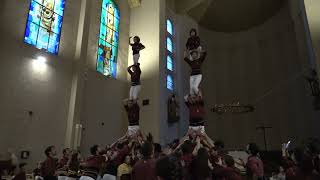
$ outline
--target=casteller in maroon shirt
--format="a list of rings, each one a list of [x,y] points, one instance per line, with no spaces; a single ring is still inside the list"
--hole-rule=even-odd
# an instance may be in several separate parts
[[[205,111],[204,104],[203,100],[199,100],[195,103],[186,102],[187,107],[188,105],[189,111],[189,125],[192,126],[204,126],[204,121]]]
[[[133,168],[132,177],[133,180],[157,180],[156,172],[155,167],[156,161],[153,159],[148,159],[144,160],[142,159],[137,162]]]
[[[40,172],[41,176],[45,178],[47,177],[51,177],[55,176],[55,173],[57,168],[58,160],[56,158],[48,157],[47,158],[43,163],[42,161]]]
[[[260,178],[264,176],[264,166],[262,160],[256,156],[250,156],[248,159],[247,164],[247,168],[248,172],[252,177],[256,177]]]
[[[220,167],[215,169],[214,174],[215,178],[230,180],[242,180],[241,174],[239,170],[235,168],[229,167]]]
[[[129,123],[129,126],[134,126],[139,125],[139,114],[140,108],[138,104],[137,103],[133,103],[130,107],[129,105],[124,105],[125,109],[127,112],[128,119]]]

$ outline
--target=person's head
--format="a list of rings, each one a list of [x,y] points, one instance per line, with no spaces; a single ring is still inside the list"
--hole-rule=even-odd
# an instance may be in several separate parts
[[[192,58],[192,60],[198,59],[199,57],[199,52],[196,50],[194,50],[190,52],[190,54]]]
[[[128,154],[125,158],[124,164],[125,163],[129,165],[131,164],[131,158]]]
[[[45,151],[45,155],[48,157],[52,157],[56,156],[57,152],[56,154],[56,150],[55,146],[50,146],[46,148]]]
[[[40,169],[41,167],[42,162],[40,160],[37,164],[37,168]]]
[[[181,146],[181,150],[183,154],[191,154],[193,150],[192,143],[190,140],[188,140],[184,141],[184,142]]]
[[[71,161],[75,162],[79,161],[81,157],[80,158],[80,153],[78,152],[73,152],[71,156]]]
[[[24,163],[20,163],[19,166],[20,171],[25,172],[25,166],[28,164]]]
[[[224,157],[224,160],[227,167],[234,167],[235,163],[235,162],[232,156],[227,155],[227,156]]]
[[[223,141],[219,140],[217,140],[216,142],[215,140],[214,146],[215,144],[215,149],[218,151],[224,149],[224,145],[225,146]]]
[[[98,155],[100,151],[100,149],[98,145],[95,145],[91,147],[90,150],[91,155]]]
[[[190,36],[196,36],[197,34],[197,33],[196,29],[192,28],[190,31]]]
[[[118,143],[117,146],[117,150],[120,150],[124,148],[124,143]]]
[[[247,146],[247,149],[248,153],[254,156],[257,156],[259,152],[259,146],[258,148],[257,144],[253,143],[249,143]]]
[[[146,142],[142,145],[141,149],[141,153],[144,159],[147,159],[152,157],[154,152],[153,145],[151,142]]]
[[[154,152],[160,154],[158,153],[162,153],[162,148],[160,144],[158,143],[154,143]]]
[[[158,178],[158,180],[175,180],[179,178],[177,177],[176,176],[176,168],[177,170],[175,163],[171,161],[169,157],[168,158],[167,156],[160,159],[156,162],[156,174]]]
[[[69,157],[70,153],[70,149],[69,148],[65,148],[64,150],[63,148],[63,156],[65,157]]]
[[[138,36],[134,36],[134,39],[133,39],[135,43],[139,43],[140,41],[140,37]]]
[[[193,176],[198,178],[200,179],[204,179],[209,177],[210,175],[210,170],[208,166],[209,157],[207,152],[205,148],[200,148],[196,157],[194,163],[195,161],[194,167]]]

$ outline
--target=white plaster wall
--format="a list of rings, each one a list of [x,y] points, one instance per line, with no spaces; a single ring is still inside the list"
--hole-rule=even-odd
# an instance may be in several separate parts
[[[319,135],[316,128],[319,124],[316,114],[312,108],[312,99],[309,95],[308,86],[302,76],[309,64],[307,53],[300,49],[301,46],[296,39],[296,30],[294,22],[291,18],[289,8],[285,7],[279,13],[262,25],[245,32],[226,34],[213,32],[200,27],[201,38],[207,46],[208,52],[208,56],[203,66],[203,81],[202,86],[206,100],[207,114],[207,133],[214,139],[220,139],[224,140],[228,148],[244,148],[246,143],[251,142],[256,142],[264,148],[262,131],[257,131],[255,127],[263,125],[270,126],[274,128],[267,131],[268,145],[269,149],[279,149],[281,143],[291,139],[296,142],[300,142],[306,138]],[[228,114],[219,116],[209,111],[212,105],[221,103],[225,104],[239,101],[244,104],[249,103],[255,104],[256,108],[255,112],[242,115],[234,115]],[[301,29],[299,32],[304,33]]]
[[[91,1],[89,39],[87,51],[86,70],[83,97],[82,110],[80,119],[84,129],[83,130],[81,146],[81,150],[87,155],[90,147],[95,144],[99,144],[104,146],[111,143],[125,134],[128,123],[127,122],[126,114],[122,105],[122,100],[127,98],[129,84],[127,80],[127,71],[126,71],[128,60],[128,50],[129,46],[128,43],[130,19],[130,11],[128,3],[129,2],[120,0],[116,2],[120,11],[119,43],[117,79],[108,78],[96,72],[96,61],[100,28],[101,5],[103,1]]]
[[[8,0],[2,0],[1,5],[0,52],[1,56],[0,75],[1,86],[0,87],[0,111],[1,115],[0,126],[0,151],[5,151],[9,148],[13,148],[17,153],[23,150],[27,150],[31,151],[31,158],[25,162],[29,164],[28,168],[34,168],[35,162],[43,158],[43,151],[46,146],[52,144],[56,145],[60,151],[63,148],[65,136],[68,106],[69,104],[71,75],[73,67],[73,59],[75,47],[77,20],[80,6],[73,0],[68,0],[66,4],[59,55],[58,56],[50,55],[23,43],[25,29],[28,10],[30,1]],[[48,58],[46,71],[42,72],[35,71],[32,64],[34,60],[39,55],[44,55]],[[29,117],[27,111],[33,111],[33,116]]]
[[[141,68],[142,72],[141,77],[142,88],[140,94],[140,102],[145,99],[150,99],[150,105],[141,107],[140,114],[140,126],[145,133],[151,132],[154,137],[154,141],[159,141],[160,131],[159,125],[160,121],[160,105],[159,101],[160,97],[160,84],[159,79],[160,43],[160,16],[162,8],[164,1],[160,0],[150,0],[146,1],[141,1],[141,6],[137,8],[131,9],[130,20],[130,36],[138,35],[141,39],[141,43],[143,43],[147,48],[140,52],[141,57],[140,58]],[[132,65],[132,52],[130,48],[129,53],[128,65]]]

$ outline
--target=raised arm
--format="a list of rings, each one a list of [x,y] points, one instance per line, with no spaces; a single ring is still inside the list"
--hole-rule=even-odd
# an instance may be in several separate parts
[[[128,67],[127,70],[130,75],[134,72],[133,71],[132,72],[131,67],[134,65],[132,65]]]
[[[145,47],[142,43],[140,49],[141,50],[145,49]]]
[[[130,35],[129,40],[129,45],[131,45],[132,47],[133,43],[131,43],[131,41],[132,37]]]
[[[192,154],[195,156],[198,154],[198,151],[201,147],[201,141],[199,135],[196,140],[197,144],[195,148],[194,149]]]

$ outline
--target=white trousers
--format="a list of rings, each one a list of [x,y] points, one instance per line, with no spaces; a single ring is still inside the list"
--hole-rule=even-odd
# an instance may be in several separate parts
[[[140,54],[137,54],[133,55],[133,63],[136,64],[139,62]]]
[[[131,136],[138,133],[139,129],[140,129],[139,126],[140,125],[135,125],[137,126],[128,126],[128,135]]]
[[[87,176],[81,176],[79,180],[96,180],[94,178]]]
[[[195,131],[200,131],[201,133],[205,133],[205,127],[203,126],[189,126],[189,129]]]
[[[67,178],[67,176],[58,176],[58,180],[66,180]]]
[[[190,76],[190,95],[198,95],[199,93],[199,86],[201,82],[202,78],[202,74],[198,74],[200,75],[194,75]]]
[[[69,177],[67,177],[66,180],[77,180],[77,178]]]
[[[102,179],[103,180],[116,180],[117,179],[116,176],[114,176],[109,174],[105,174]]]
[[[131,101],[132,99],[135,100],[138,98],[139,93],[141,89],[141,85],[137,85],[135,86],[131,86],[129,96]]]

